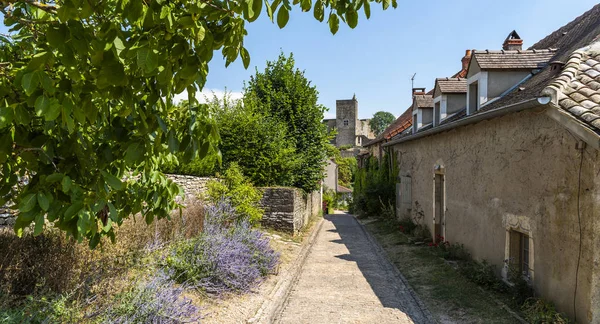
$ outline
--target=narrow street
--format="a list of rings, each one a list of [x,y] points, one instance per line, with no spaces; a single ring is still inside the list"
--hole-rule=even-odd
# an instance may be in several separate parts
[[[422,309],[407,287],[397,275],[394,268],[381,253],[377,246],[369,238],[362,227],[352,215],[341,213],[325,216],[324,222],[297,281],[292,289],[283,309],[276,322],[283,323],[430,323],[430,319]]]

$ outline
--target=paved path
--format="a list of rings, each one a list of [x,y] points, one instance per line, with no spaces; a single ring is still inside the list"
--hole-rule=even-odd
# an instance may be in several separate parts
[[[276,323],[424,323],[429,323],[418,303],[403,282],[398,278],[392,265],[382,256],[377,247],[369,238],[353,216],[346,214],[327,215],[309,255]]]

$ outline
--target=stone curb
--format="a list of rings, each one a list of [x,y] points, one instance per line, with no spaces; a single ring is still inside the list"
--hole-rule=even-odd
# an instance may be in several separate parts
[[[314,226],[310,235],[303,245],[298,257],[296,259],[285,275],[277,283],[260,308],[251,319],[247,320],[246,323],[273,323],[278,315],[282,312],[291,291],[298,278],[309,253],[324,222],[324,218],[321,218],[319,222]]]
[[[418,306],[422,313],[425,321],[424,323],[438,323],[432,315],[426,306],[416,293],[402,274],[397,268],[391,261],[387,255],[385,251],[376,239],[369,233],[361,222],[353,215],[359,226],[367,238],[370,242],[375,248],[375,253],[383,260],[386,265],[393,273],[405,286],[407,290]]]

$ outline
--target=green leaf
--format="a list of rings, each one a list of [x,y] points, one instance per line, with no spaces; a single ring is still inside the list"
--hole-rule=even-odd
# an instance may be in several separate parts
[[[120,179],[113,175],[105,171],[101,171],[101,173],[104,179],[109,186],[116,190],[121,190],[125,187],[123,183]],[[110,209],[110,205],[109,203],[109,207]]]
[[[67,208],[64,214],[64,220],[65,222],[70,220],[73,219],[74,216],[79,213],[79,212],[83,207],[83,202],[79,201],[77,201]]]
[[[302,11],[305,12],[307,12],[311,10],[312,4],[311,0],[301,0],[300,2]]]
[[[142,69],[147,73],[154,71],[158,66],[158,55],[152,49],[146,48],[142,48],[137,50],[137,63],[138,67]]]
[[[37,201],[39,205],[42,209],[44,211],[48,211],[50,204],[49,200],[46,195],[46,194],[40,191],[37,195]]]
[[[46,177],[45,181],[47,182],[45,183],[54,183],[62,180],[64,176],[62,173],[55,173]]]
[[[270,6],[267,0],[265,0],[265,4],[267,9],[267,14],[270,20],[273,21],[274,17],[273,16],[273,9],[271,5]]]
[[[315,2],[314,11],[314,18],[321,22],[324,20],[324,5],[322,1],[323,0],[318,0]]]
[[[50,99],[44,95],[40,95],[36,100],[34,105],[35,111],[37,116],[41,116],[43,115],[45,111],[47,111],[50,104]]]
[[[68,176],[64,176],[61,182],[62,190],[64,193],[68,193],[72,186],[72,181],[70,177]]]
[[[31,211],[36,205],[37,199],[36,194],[32,193],[31,193],[27,195],[20,201],[19,206],[19,210],[21,213],[25,213]]]
[[[250,61],[250,56],[246,48],[244,47],[242,47],[240,51],[240,53],[243,63],[245,69],[247,69],[249,67]]]
[[[8,127],[13,124],[12,123],[14,118],[14,109],[10,107],[0,107],[0,129]]]
[[[125,163],[128,165],[132,165],[140,161],[141,161],[144,156],[144,147],[142,142],[137,141],[132,143],[127,147],[125,154]]]
[[[33,235],[36,236],[40,235],[42,233],[45,220],[44,218],[44,214],[38,214],[35,218],[35,225]]]
[[[285,27],[289,19],[289,13],[288,9],[284,6],[281,6],[278,12],[277,17],[277,22],[278,26],[280,29]]]
[[[201,159],[207,156],[208,151],[210,147],[210,143],[209,141],[205,141],[201,147],[199,153],[199,158]]]
[[[118,221],[118,213],[114,205],[113,204],[109,202],[107,204],[109,208],[109,214],[110,218],[112,221],[117,223]]]
[[[63,27],[63,25],[61,25],[57,27],[50,27],[46,32],[46,38],[49,44],[53,47],[57,48],[63,46],[64,46],[66,40],[69,34],[69,30],[68,29]]]
[[[358,16],[357,12],[352,9],[353,10],[348,10],[346,13],[346,20],[349,27],[353,29],[357,26],[358,20]]]
[[[391,0],[382,0],[382,4],[383,10],[386,10],[389,6],[391,2]]]
[[[249,5],[249,16],[248,21],[251,22],[255,21],[260,15],[260,14],[262,10],[263,0],[249,0],[252,2],[250,7]]]
[[[332,13],[331,13],[329,17],[329,21],[328,21],[331,33],[334,35],[336,34],[339,29],[339,18],[336,14]]]
[[[28,96],[32,94],[37,88],[41,81],[38,71],[34,71],[26,74],[22,76],[21,84],[25,92]]]
[[[363,1],[364,7],[364,12],[367,19],[369,19],[371,14],[370,6],[370,2],[369,0],[365,0]]]
[[[50,101],[50,103],[47,108],[46,111],[43,112],[44,118],[47,121],[52,121],[56,119],[60,114],[61,110],[61,106],[58,101],[57,99],[53,98]]]

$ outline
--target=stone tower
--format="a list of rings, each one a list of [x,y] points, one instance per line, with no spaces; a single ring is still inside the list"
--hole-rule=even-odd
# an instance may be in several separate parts
[[[355,96],[351,99],[347,100],[336,100],[336,130],[337,128],[336,143],[336,147],[346,146],[350,146],[354,147],[356,144],[356,132],[358,121],[358,102]]]

